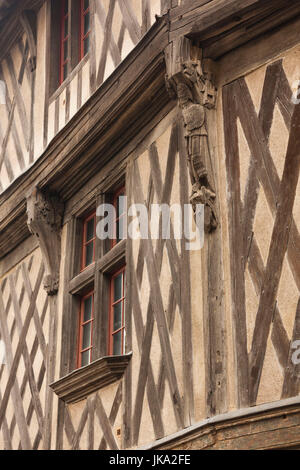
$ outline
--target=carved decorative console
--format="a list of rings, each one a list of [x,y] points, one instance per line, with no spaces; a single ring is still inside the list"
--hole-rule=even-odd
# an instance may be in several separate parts
[[[207,120],[206,111],[215,107],[217,90],[214,84],[213,65],[212,61],[201,60],[201,50],[193,46],[190,40],[183,37],[170,44],[165,52],[167,69],[166,86],[172,98],[177,99],[182,112],[184,123],[188,163],[192,187],[192,192],[190,200],[195,212],[197,204],[203,204],[205,208],[205,230],[209,233],[217,228],[218,222],[215,204],[216,194],[208,168],[208,163],[210,159],[210,152],[208,138]]]
[[[61,252],[61,233],[63,210],[63,204],[56,195],[50,195],[35,189],[31,195],[27,199],[27,222],[30,232],[37,237],[43,257],[45,263],[46,273],[44,280],[44,287],[49,296],[57,295],[59,285],[59,275]]]

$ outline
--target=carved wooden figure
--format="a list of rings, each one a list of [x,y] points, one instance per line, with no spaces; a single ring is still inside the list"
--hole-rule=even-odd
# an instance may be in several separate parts
[[[193,206],[194,212],[196,212],[196,205],[201,204],[205,205],[205,229],[208,233],[216,229],[218,221],[215,205],[216,194],[208,173],[207,164],[210,158],[206,117],[206,110],[214,108],[216,100],[216,95],[217,91],[212,82],[212,77],[207,73],[203,72],[200,60],[194,61],[191,60],[181,63],[181,70],[174,75],[166,77],[167,87],[173,97],[177,97],[179,105],[182,111],[185,128],[185,135],[189,169],[192,186],[192,193],[190,197],[190,201]]]

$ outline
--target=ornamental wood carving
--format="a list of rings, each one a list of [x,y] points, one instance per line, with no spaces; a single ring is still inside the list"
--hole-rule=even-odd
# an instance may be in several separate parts
[[[63,210],[63,204],[56,195],[52,195],[43,193],[36,188],[33,193],[27,198],[27,222],[30,232],[37,237],[44,260],[46,271],[44,279],[44,287],[49,296],[57,295],[59,287],[59,275],[61,251],[61,233]]]
[[[193,206],[194,212],[196,212],[196,205],[201,204],[205,205],[205,230],[209,233],[215,230],[218,224],[215,203],[216,197],[216,193],[209,175],[207,162],[210,158],[206,113],[206,111],[215,107],[217,90],[213,83],[213,74],[209,71],[204,71],[202,62],[195,52],[189,40],[185,38],[181,38],[177,44],[173,44],[166,53],[167,65],[167,72],[166,81],[167,89],[171,97],[178,100],[179,107],[181,108],[185,129],[185,134],[188,164],[192,186],[192,193],[190,197],[190,201]]]

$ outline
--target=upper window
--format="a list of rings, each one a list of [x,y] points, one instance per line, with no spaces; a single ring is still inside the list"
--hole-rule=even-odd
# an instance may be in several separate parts
[[[50,93],[53,93],[67,78],[76,65],[86,56],[90,49],[91,23],[91,8],[89,0],[52,0],[51,5],[52,12],[51,17],[51,54]]]

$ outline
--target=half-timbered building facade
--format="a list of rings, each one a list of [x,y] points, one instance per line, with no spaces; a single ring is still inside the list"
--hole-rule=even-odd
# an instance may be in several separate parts
[[[0,449],[91,449],[261,449],[300,448],[300,92],[300,3],[277,0],[0,0]],[[190,208],[190,222],[194,231],[198,205],[203,208],[204,243],[196,246],[178,228],[185,223],[184,208]],[[162,211],[150,229],[150,210],[155,206],[179,208],[180,218],[171,217],[168,236],[153,236],[153,229],[163,227]],[[147,210],[143,221],[149,236],[129,236],[125,230],[142,206]],[[106,203],[113,209],[113,226],[108,240],[98,234]],[[141,235],[145,228],[131,225]]]

